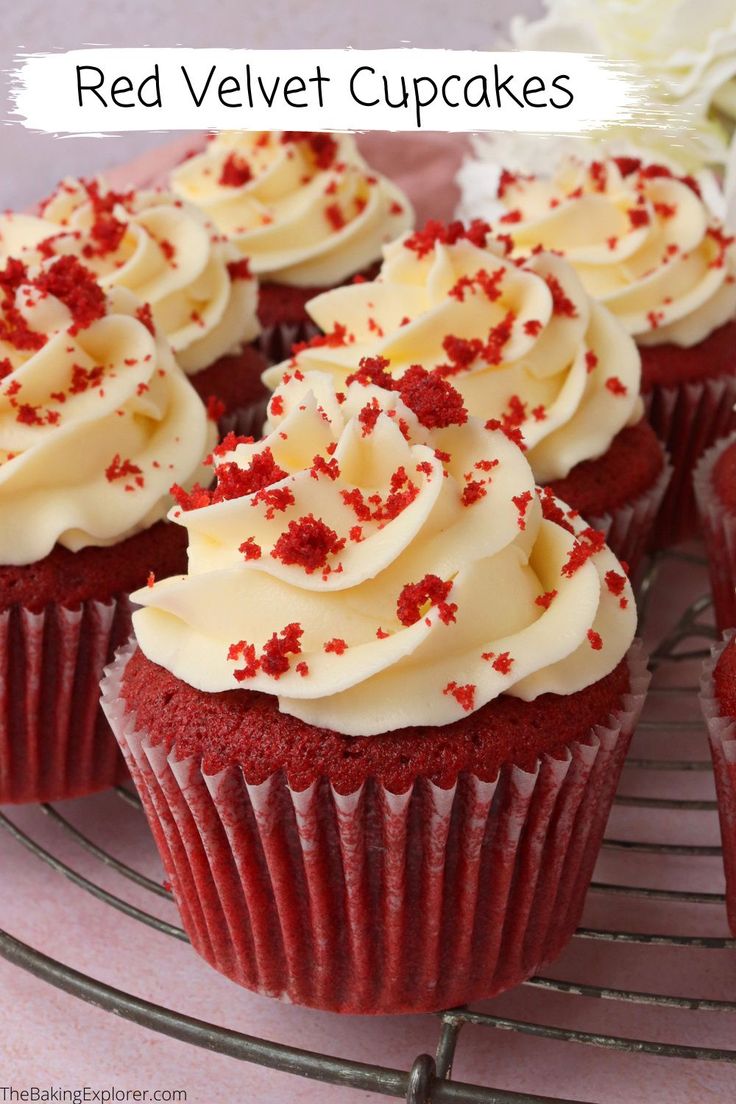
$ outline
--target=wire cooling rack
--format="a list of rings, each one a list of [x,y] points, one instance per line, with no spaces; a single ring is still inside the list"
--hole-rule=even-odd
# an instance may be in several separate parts
[[[670,1095],[617,1095],[596,1087],[595,1072],[607,1050],[635,1056],[638,1063],[671,1059],[677,1069],[696,1070],[707,1082],[710,1069],[720,1070],[716,1100],[736,1098],[736,1000],[736,942],[727,932],[710,762],[696,698],[699,667],[714,637],[703,557],[698,550],[662,553],[649,567],[640,587],[641,622],[656,672],[643,717],[632,746],[581,926],[561,961],[513,992],[493,1001],[425,1017],[427,1046],[410,1067],[401,1069],[297,1047],[247,1034],[142,998],[103,981],[6,932],[0,932],[0,956],[62,990],[149,1029],[226,1056],[332,1084],[422,1104],[529,1104],[669,1100]],[[186,943],[186,935],[178,924],[160,915],[163,898],[174,916],[167,888],[116,851],[115,840],[79,825],[63,806],[43,805],[32,811],[7,808],[0,816],[0,826],[28,852],[28,861],[47,865],[50,896],[67,880],[73,888],[163,936]],[[550,1044],[565,1046],[571,1097],[543,1095],[548,1082],[542,1077],[537,1091],[454,1080],[451,1069],[461,1061],[464,1040],[478,1038],[476,1029],[484,1029],[483,1046],[496,1055],[510,1032],[521,1046],[521,1059]],[[103,798],[106,819],[128,818],[140,851],[150,856],[152,845],[137,795],[122,786]],[[613,1009],[620,1031],[593,1030],[594,1007]],[[582,1087],[576,1083],[576,1058],[582,1046],[597,1054]],[[657,954],[666,951],[667,968],[659,968]],[[334,1046],[332,1033],[325,1032],[325,1050]],[[687,1100],[701,1101],[696,1088]]]

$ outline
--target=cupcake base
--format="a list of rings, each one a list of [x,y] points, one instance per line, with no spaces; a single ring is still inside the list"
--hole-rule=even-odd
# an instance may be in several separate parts
[[[700,456],[721,437],[736,429],[736,416],[733,409],[736,402],[736,321],[723,325],[699,345],[688,349],[670,345],[640,347],[642,359],[642,389],[647,409],[647,418],[670,455],[673,466],[673,475],[657,520],[654,540],[657,547],[665,547],[693,536],[697,531],[697,511],[692,486],[692,474]]]
[[[298,788],[283,769],[249,781],[241,766],[229,765],[205,774],[203,754],[182,757],[138,728],[120,690],[135,644],[121,651],[103,681],[103,705],[137,785],[192,945],[214,968],[248,989],[303,1005],[333,1011],[366,1014],[430,1011],[491,996],[523,980],[561,952],[577,925],[626,751],[645,695],[649,675],[638,643],[629,651],[627,679],[614,711],[555,754],[544,753],[522,767],[506,763],[492,779],[464,771],[446,788],[422,776],[398,794],[374,776],[346,793],[323,775]]]
[[[212,399],[222,404],[224,409],[218,418],[218,429],[222,436],[232,430],[240,434],[253,435],[254,415],[250,412],[255,408],[262,409],[271,394],[261,380],[261,374],[268,365],[261,352],[253,346],[246,346],[240,353],[222,357],[211,365],[188,378],[202,400],[207,403]],[[256,436],[260,436],[260,427]]]
[[[712,758],[718,805],[726,886],[726,903],[729,925],[732,932],[736,937],[736,719],[731,716],[721,716],[722,705],[717,698],[714,673],[719,660],[733,638],[734,630],[730,629],[712,649],[711,657],[704,664],[701,680],[700,695],[701,708],[706,722]]]
[[[703,455],[694,474],[693,484],[703,536],[706,548],[716,624],[720,631],[736,625],[736,512],[733,502],[724,501],[719,492],[719,473],[723,478],[723,464],[728,462],[730,470],[736,465],[736,433],[719,442]],[[731,449],[731,458],[723,456]],[[729,480],[733,475],[733,470],[728,471]]]
[[[87,547],[76,554],[58,546],[42,561],[21,567],[0,566],[0,804],[53,801],[86,795],[109,787],[127,778],[127,769],[100,706],[99,682],[104,668],[131,632],[131,611],[127,593],[144,584],[150,568],[167,575],[186,570],[186,535],[177,527],[161,521],[148,530],[108,548]]]

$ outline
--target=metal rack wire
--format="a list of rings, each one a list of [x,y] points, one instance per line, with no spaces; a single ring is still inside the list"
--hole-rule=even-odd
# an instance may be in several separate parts
[[[481,1104],[573,1104],[563,1099],[459,1082],[452,1078],[452,1068],[465,1029],[471,1027],[643,1056],[736,1064],[735,1049],[596,1032],[539,1022],[536,1017],[516,1018],[493,1011],[497,1002],[488,1002],[481,1008],[457,1008],[426,1018],[428,1034],[437,1032],[437,1044],[418,1056],[408,1071],[302,1049],[245,1034],[148,1001],[110,985],[61,962],[5,932],[0,932],[0,955],[56,987],[151,1030],[230,1057],[326,1082],[421,1104]],[[639,732],[655,741],[657,755],[632,753],[625,768],[640,784],[616,797],[617,808],[653,818],[674,811],[706,817],[711,824],[716,815],[714,800],[684,794],[683,784],[704,777],[711,769],[702,728],[692,707],[696,691],[697,669],[715,633],[708,623],[709,598],[697,597],[661,636],[652,656],[656,674]],[[650,1009],[655,1016],[671,1010],[729,1018],[736,1010],[736,1001],[625,988],[610,984],[545,976],[531,978],[525,988],[574,1000],[587,998]],[[11,809],[0,815],[0,826],[36,860],[98,901],[171,938],[187,942],[184,930],[79,871],[19,824]],[[580,927],[573,942],[576,948],[604,943],[614,958],[628,946],[677,948],[676,953],[685,957],[705,951],[736,950],[736,939],[720,934],[657,932],[610,924]],[[71,841],[89,860],[114,873],[122,885],[133,886],[153,898],[169,898],[165,887],[114,855],[78,828],[58,807],[41,806],[54,839]],[[709,889],[682,889],[596,880],[590,894],[612,908],[622,897],[662,905],[694,906],[712,911],[723,922],[723,894]],[[658,863],[711,860],[721,855],[718,845],[680,840],[668,843],[611,834],[604,843],[604,856],[653,856]],[[650,567],[640,587],[640,606],[645,624],[661,610],[664,596],[657,593],[663,570],[683,560],[702,592],[706,586],[702,557],[670,552],[659,557]],[[122,786],[106,800],[124,803],[139,819],[142,836],[147,830],[137,796]],[[696,739],[696,759],[685,754]],[[683,715],[683,703],[689,703],[690,716]],[[676,754],[666,754],[674,742]]]

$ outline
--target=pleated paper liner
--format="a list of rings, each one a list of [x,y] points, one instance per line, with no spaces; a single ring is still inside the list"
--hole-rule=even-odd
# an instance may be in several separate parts
[[[89,794],[109,787],[128,777],[125,764],[100,706],[99,682],[104,668],[131,630],[130,604],[126,596],[104,602],[89,600],[72,609],[54,603],[37,613],[16,604],[0,614],[0,804],[54,801]]]
[[[647,418],[667,450],[673,467],[673,474],[658,516],[654,538],[655,547],[666,547],[697,534],[697,512],[692,484],[693,472],[701,455],[720,438],[736,428],[736,417],[733,410],[736,399],[736,375],[724,375],[719,377],[692,382],[679,387],[657,386],[646,396]]]
[[[657,520],[672,474],[672,465],[666,456],[664,466],[654,485],[631,501],[606,514],[588,519],[591,526],[605,533],[606,542],[618,559],[628,564],[631,577],[635,577],[646,551],[650,544]]]
[[[298,322],[288,322],[273,324],[264,327],[255,342],[256,347],[264,356],[270,365],[279,363],[289,358],[292,354],[292,345],[310,340],[322,332],[317,325],[308,319]]]
[[[715,693],[713,674],[720,656],[733,637],[735,630],[731,629],[713,647],[710,657],[704,663],[701,679],[700,694],[701,707],[706,723],[713,764],[722,842],[723,861],[726,883],[726,904],[729,923],[732,933],[736,936],[736,719],[719,716],[720,708]]]
[[[615,713],[594,727],[585,740],[571,744],[560,759],[545,754],[532,772],[505,765],[493,783],[466,773],[448,790],[419,778],[406,793],[396,795],[371,779],[353,794],[341,795],[323,778],[300,793],[291,789],[280,771],[258,785],[249,785],[238,767],[204,776],[199,758],[178,759],[137,729],[120,696],[121,678],[135,645],[122,649],[103,680],[103,706],[124,753],[148,817],[187,932],[196,951],[216,969],[246,988],[302,1005],[348,1013],[390,1013],[428,1011],[491,996],[522,981],[560,953],[577,926],[628,745],[643,703],[649,679],[642,647],[637,641],[629,652],[630,690]]]
[[[736,434],[732,434],[717,443],[702,456],[694,474],[694,489],[707,556],[715,616],[718,629],[722,630],[736,625],[736,518],[718,497],[712,482],[714,467],[724,450],[736,442]]]

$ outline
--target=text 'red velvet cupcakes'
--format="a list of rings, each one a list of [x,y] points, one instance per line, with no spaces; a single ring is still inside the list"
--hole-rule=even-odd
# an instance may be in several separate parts
[[[124,288],[103,290],[75,257],[63,256],[34,269],[12,258],[0,272],[0,699],[0,803],[52,800],[81,795],[115,784],[126,771],[99,704],[99,681],[103,668],[130,631],[129,593],[143,584],[151,571],[166,573],[186,568],[186,545],[175,527],[164,521],[172,480],[196,478],[216,434],[202,403],[175,362],[168,345],[151,334],[143,306]]]
[[[507,173],[502,174],[498,197],[506,212],[499,221],[513,241],[515,253],[525,254],[536,245],[561,252],[573,264],[587,290],[609,308],[635,338],[642,354],[642,385],[649,420],[671,456],[674,472],[657,524],[657,541],[665,545],[694,534],[696,517],[691,475],[701,453],[736,426],[733,411],[736,395],[736,252],[733,239],[701,199],[697,183],[690,177],[677,177],[669,168],[627,157],[584,163],[572,158],[562,163],[551,179]]]
[[[0,218],[0,251],[6,256],[23,256],[33,249],[43,257],[72,254],[94,273],[102,288],[125,287],[150,306],[152,325],[169,340],[177,361],[202,399],[221,417],[223,432],[233,428],[246,432],[245,411],[266,395],[259,376],[266,364],[254,344],[261,330],[257,316],[258,288],[246,259],[207,222],[202,212],[170,193],[150,190],[112,190],[102,181],[65,180],[41,206],[41,218],[12,213]]]
[[[731,930],[736,936],[736,645],[732,627],[713,648],[711,655],[704,665],[701,681],[700,701],[707,728],[712,757],[717,798],[726,886],[726,907]]]
[[[314,1007],[352,1013],[424,1011],[489,996],[524,979],[561,950],[576,926],[647,677],[640,649],[632,644],[636,617],[630,584],[601,534],[569,518],[551,494],[540,495],[525,456],[505,434],[467,416],[460,394],[447,385],[440,404],[356,383],[339,392],[329,377],[317,374],[284,382],[271,402],[272,432],[256,445],[232,438],[216,450],[216,489],[182,493],[172,517],[189,532],[189,571],[136,593],[135,641],[120,653],[103,683],[104,707],[129,762],[192,944],[211,965],[247,988]]]
[[[315,295],[371,268],[380,258],[381,246],[411,227],[413,215],[409,201],[393,183],[367,166],[351,135],[308,132],[260,131],[222,132],[212,137],[205,150],[186,159],[171,175],[171,187],[178,195],[200,207],[212,223],[249,259],[250,267],[260,280],[259,315],[263,328],[261,347],[272,362],[284,358],[294,343],[315,333],[304,304]]]
[[[339,288],[311,300],[306,309],[323,332],[306,345],[295,347],[293,358],[269,369],[263,379],[274,388],[286,371],[314,369],[332,374],[338,388],[353,377],[404,392],[426,390],[429,397],[450,380],[471,414],[515,432],[525,448],[538,483],[548,485],[595,527],[605,531],[612,550],[635,569],[648,540],[671,471],[652,427],[642,420],[639,355],[635,343],[611,314],[586,293],[570,264],[552,254],[539,252],[520,265],[507,257],[508,241],[490,238],[488,225],[477,220],[469,225],[434,223],[385,247],[383,264],[376,279]]]
[[[736,434],[732,434],[717,443],[702,456],[694,475],[694,490],[700,518],[701,530],[706,547],[716,623],[720,631],[736,626]]]

